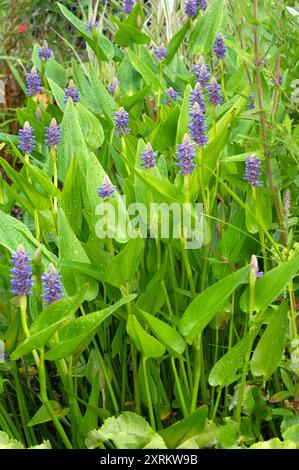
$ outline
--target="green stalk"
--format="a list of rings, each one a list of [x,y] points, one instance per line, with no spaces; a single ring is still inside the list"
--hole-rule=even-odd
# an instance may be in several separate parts
[[[262,249],[264,265],[264,271],[266,272],[268,271],[266,250],[265,239],[263,230],[260,227],[259,232],[261,245]],[[257,219],[260,223],[261,226],[262,224],[262,219],[259,202],[257,198],[257,195],[255,186],[252,186],[252,193],[255,206],[256,210],[256,215]]]
[[[51,155],[53,167],[53,182],[55,187],[58,188],[58,177],[57,158],[57,150],[56,146],[51,148]],[[54,214],[56,214],[58,209],[58,202],[56,197],[54,197],[53,200],[54,210]]]
[[[175,379],[175,381],[177,388],[182,412],[184,417],[187,417],[188,415],[187,407],[185,401],[179,377],[177,371],[175,363],[174,357],[171,357],[171,363]]]
[[[228,102],[228,99],[225,88],[224,77],[224,71],[223,60],[220,60],[221,77],[221,83],[223,94],[226,102],[227,100]]]

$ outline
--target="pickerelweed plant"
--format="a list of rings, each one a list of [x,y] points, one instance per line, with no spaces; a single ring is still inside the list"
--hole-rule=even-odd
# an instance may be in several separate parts
[[[176,2],[170,11],[160,2],[135,1],[112,2],[111,11],[99,2],[79,19],[62,3],[57,3],[57,11],[70,21],[86,45],[86,51],[69,45],[66,64],[55,60],[55,44],[33,44],[32,65],[18,71],[25,98],[24,107],[17,110],[18,135],[0,134],[0,147],[16,160],[0,158],[4,178],[0,177],[0,336],[5,346],[5,362],[0,365],[0,430],[5,433],[5,441],[17,440],[20,446],[31,447],[47,440],[53,448],[131,447],[125,431],[136,433],[136,447],[184,448],[219,447],[246,448],[252,446],[291,448],[297,447],[299,354],[298,321],[299,292],[298,205],[298,135],[294,53],[296,18],[285,11],[281,1],[247,2],[217,0]],[[166,27],[155,31],[155,18]],[[277,37],[277,31],[284,31],[285,38]]]

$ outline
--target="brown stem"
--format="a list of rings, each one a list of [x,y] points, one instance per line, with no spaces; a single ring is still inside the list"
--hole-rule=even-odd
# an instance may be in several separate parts
[[[276,61],[276,79],[275,77],[276,84],[274,92],[273,104],[273,108],[272,110],[273,116],[276,114],[278,101],[279,87],[276,85],[279,83],[280,73],[280,53],[278,53]]]

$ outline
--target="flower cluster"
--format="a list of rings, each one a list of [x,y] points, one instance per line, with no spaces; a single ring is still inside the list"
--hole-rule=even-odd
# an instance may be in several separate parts
[[[254,96],[253,92],[251,92],[248,97],[249,101],[248,102],[248,108],[250,109],[254,109],[255,105],[254,107]]]
[[[141,157],[142,162],[141,164],[144,168],[149,169],[154,167],[156,162],[156,158],[157,156],[156,152],[154,152],[152,147],[150,143],[148,143],[145,150],[146,151],[141,153]]]
[[[222,34],[221,33],[216,36],[216,38],[215,43],[213,48],[214,52],[218,58],[218,59],[222,60],[226,54],[226,48]]]
[[[61,140],[61,131],[60,127],[57,123],[57,122],[55,118],[54,117],[51,121],[50,126],[46,128],[45,139],[45,144],[50,147],[52,148],[58,145]]]
[[[125,133],[123,134],[128,134],[130,133],[130,129],[128,127],[128,114],[123,107],[121,107],[118,112],[114,112],[114,123],[116,128],[114,131],[115,133],[120,134]]]
[[[79,100],[79,91],[75,86],[73,80],[70,80],[67,88],[65,88],[65,90],[64,103],[65,105],[70,97],[73,101],[74,102],[78,102]]]
[[[204,113],[200,107],[199,103],[195,102],[192,109],[190,113],[190,122],[189,126],[191,138],[196,144],[202,147],[206,145],[208,140],[207,136],[205,134],[207,128],[204,123],[205,122]]]
[[[197,15],[198,11],[198,1],[196,0],[187,0],[184,5],[184,8],[185,12],[188,17],[194,17]]]
[[[254,277],[254,278],[258,278],[262,276],[263,276],[264,273],[261,271],[259,271],[258,261],[256,256],[254,255],[252,255],[251,260],[251,271]]]
[[[168,53],[167,47],[166,49],[164,46],[164,44],[160,44],[162,45],[158,47],[155,49],[155,56],[157,60],[162,61],[167,57]]]
[[[191,110],[196,102],[197,103],[198,103],[203,114],[206,110],[205,108],[205,104],[202,87],[201,86],[199,82],[197,82],[194,89],[191,91],[190,96],[190,100]]]
[[[35,96],[41,93],[42,89],[41,77],[39,73],[37,71],[35,67],[33,67],[30,72],[26,72],[26,90],[28,95],[31,96]]]
[[[42,288],[43,286],[43,292],[42,296],[44,300],[44,305],[46,306],[51,304],[61,299],[63,296],[62,292],[63,286],[62,281],[61,283],[62,276],[57,273],[53,264],[51,263],[49,266],[47,273],[43,274],[42,279],[43,283]]]
[[[197,164],[194,163],[195,151],[194,145],[190,141],[188,134],[185,134],[182,144],[178,144],[178,150],[176,154],[178,162],[176,164],[180,169],[179,173],[185,176],[190,175]]]
[[[40,47],[38,51],[38,55],[40,59],[45,61],[46,63],[52,56],[53,58],[53,51],[52,49],[48,47],[47,41],[43,41],[43,43],[42,47]]]
[[[134,5],[134,0],[123,0],[121,4],[123,9],[124,13],[128,14],[131,13],[132,10]]]
[[[204,11],[207,7],[207,0],[196,0],[197,5],[200,10]]]
[[[18,147],[22,151],[27,154],[30,154],[35,147],[36,147],[36,143],[34,134],[34,130],[30,125],[28,121],[26,121],[22,129],[19,129],[18,134],[20,138],[20,143]]]
[[[107,175],[105,175],[102,186],[98,188],[98,195],[103,199],[105,199],[111,197],[116,189],[116,186],[112,185]]]
[[[223,99],[221,91],[221,86],[218,84],[217,83],[216,79],[213,77],[211,80],[210,84],[206,87],[208,91],[208,96],[210,103],[214,106],[215,106],[222,103]]]
[[[93,28],[97,28],[99,23],[98,23],[94,17],[90,17],[88,23],[86,25],[86,31],[90,32]]]
[[[257,155],[252,155],[248,157],[246,157],[246,169],[244,177],[245,181],[246,180],[253,186],[262,186],[263,184],[261,180],[260,181],[261,169],[261,164],[260,160],[255,156]]]
[[[171,87],[166,90],[167,97],[164,100],[164,102],[165,104],[170,105],[171,101],[172,99],[172,101],[177,102],[178,94],[172,87]],[[169,98],[171,98],[171,100],[170,100]]]
[[[283,77],[281,73],[278,78],[276,77],[274,77],[273,81],[272,79],[272,84],[277,87],[281,86],[282,84]]]
[[[11,276],[11,290],[13,294],[18,296],[27,295],[31,295],[31,288],[33,284],[32,273],[32,266],[30,257],[29,253],[25,252],[23,245],[19,244],[17,251],[12,253],[11,263],[15,266],[10,270]]]

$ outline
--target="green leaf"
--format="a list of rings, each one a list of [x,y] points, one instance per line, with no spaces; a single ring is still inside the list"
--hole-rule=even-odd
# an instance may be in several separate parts
[[[170,354],[175,355],[181,355],[185,349],[186,345],[184,341],[178,332],[172,327],[163,321],[139,309],[142,317],[145,321],[153,333],[166,348]]]
[[[165,348],[159,341],[149,334],[143,329],[138,321],[134,315],[129,315],[126,328],[127,332],[135,346],[143,355],[146,358],[157,358],[163,356],[165,352]]]
[[[89,263],[90,261],[84,249],[74,233],[62,209],[60,207],[58,214],[58,235],[59,255],[60,259],[66,259],[72,261],[76,261],[85,263]],[[61,271],[66,289],[69,294],[73,295],[86,284],[88,284],[88,288],[85,294],[85,300],[93,300],[96,296],[98,292],[98,283],[93,279],[83,274],[77,272],[73,272],[70,268],[63,267]]]
[[[203,54],[207,54],[211,49],[215,41],[215,38],[221,29],[222,20],[223,16],[224,4],[224,0],[214,0],[207,9],[204,13],[198,20],[191,33],[189,41],[189,49],[191,53],[195,54],[199,52]]]
[[[80,183],[79,168],[77,159],[75,157],[71,159],[69,168],[66,177],[61,195],[61,199],[60,204],[69,222],[72,229],[76,235],[78,235],[81,227],[82,221],[82,203],[81,198]]]
[[[206,406],[202,406],[199,408],[189,416],[179,421],[173,425],[167,428],[160,431],[159,432],[165,443],[168,449],[175,449],[189,439],[203,432],[205,427],[207,415],[208,410]]]
[[[124,297],[114,304],[108,307],[75,319],[68,324],[59,331],[59,343],[53,346],[45,355],[45,360],[56,360],[68,357],[78,350],[78,349],[83,342],[87,348],[86,339],[89,343],[97,330],[100,324],[114,312],[127,303],[132,301],[137,296],[134,294]]]
[[[45,307],[42,312],[32,324],[29,329],[30,336],[23,341],[10,356],[12,360],[16,360],[35,349],[44,347],[57,330],[59,328],[66,322],[70,320],[74,313],[83,302],[86,289],[85,287],[75,296],[71,298],[67,297]]]
[[[166,65],[170,64],[172,60],[175,56],[184,38],[188,31],[190,26],[190,22],[188,20],[183,27],[174,35],[170,41],[167,46],[168,52],[168,54],[164,62]]]
[[[272,312],[272,317],[257,346],[251,359],[251,371],[253,375],[258,376],[263,375],[265,380],[268,380],[277,368],[282,358],[286,340],[287,312],[287,303],[285,302],[280,305],[279,309]]]
[[[234,382],[237,378],[236,374],[238,370],[242,367],[244,362],[244,358],[248,345],[248,336],[245,336],[224,355],[214,366],[211,371],[209,375],[208,381],[211,386],[227,386]]]
[[[243,268],[218,282],[201,293],[193,300],[184,313],[180,322],[180,329],[182,334],[187,337],[187,341],[190,342],[207,326],[214,316],[226,302],[235,289],[242,283],[247,281],[249,273],[249,266],[242,267]]]
[[[267,441],[259,442],[254,444],[249,447],[251,449],[296,449],[296,444],[292,441],[286,440],[288,441],[282,441],[278,438],[274,438]]]
[[[114,445],[117,449],[141,449],[148,448],[165,449],[166,447],[163,440],[150,426],[143,417],[131,412],[124,412],[118,417],[109,417],[100,428],[89,433],[86,440],[86,446],[89,448],[103,447],[103,443],[107,441],[112,441]],[[151,447],[152,441],[155,441],[155,447]]]
[[[125,22],[120,21],[114,16],[110,15],[111,19],[118,25],[119,29],[114,36],[114,39],[117,44],[121,46],[127,46],[131,44],[147,44],[151,41],[150,37],[141,31],[141,30],[134,26]]]
[[[98,119],[94,115],[93,113],[80,103],[77,103],[76,110],[80,127],[86,143],[90,149],[96,149],[102,145],[104,140],[104,135],[102,126]]]
[[[149,138],[151,142],[154,149],[160,152],[162,152],[170,148],[175,146],[178,123],[180,110],[177,105],[170,113],[167,117],[165,121],[161,121],[160,125],[156,127],[156,128]]]
[[[35,426],[39,424],[47,422],[52,421],[52,417],[50,416],[48,411],[45,405],[42,405],[34,415],[30,421],[30,422],[26,425],[30,427]],[[69,413],[69,408],[62,408],[60,404],[57,402],[53,400],[49,400],[49,404],[51,407],[53,411],[54,415],[55,415],[59,418],[63,417]]]
[[[45,75],[47,79],[51,79],[56,83],[63,89],[66,87],[67,83],[67,78],[68,78],[64,67],[58,62],[52,58],[46,63]]]
[[[299,424],[295,424],[287,429],[283,434],[283,438],[286,440],[288,440],[296,444],[296,445],[299,449]]]
[[[100,391],[100,377],[98,373],[94,378],[92,383],[92,387],[89,398],[87,410],[80,423],[77,435],[77,439],[80,449],[85,448],[85,440],[88,433],[97,427],[98,423],[98,414],[94,410],[94,408],[98,408],[98,404]]]

